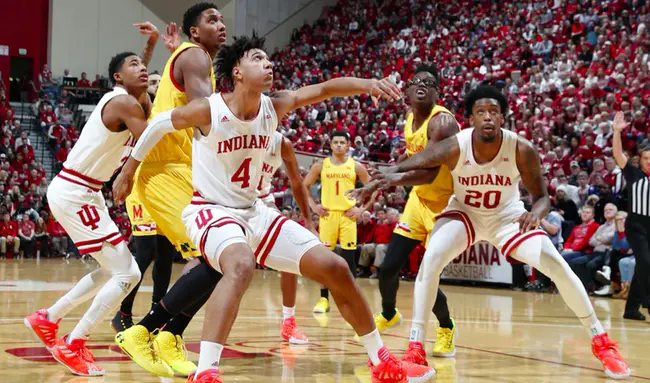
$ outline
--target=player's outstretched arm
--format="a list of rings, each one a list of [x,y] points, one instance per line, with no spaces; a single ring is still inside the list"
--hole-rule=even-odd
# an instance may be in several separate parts
[[[311,231],[314,231],[314,226],[311,217],[311,212],[309,202],[310,197],[309,192],[300,175],[299,167],[292,142],[286,138],[283,138],[281,150],[282,159],[286,168],[292,192],[300,210],[304,220],[306,228]]]
[[[520,225],[520,231],[524,232],[538,228],[543,218],[547,216],[551,206],[550,200],[543,179],[541,168],[540,160],[536,150],[530,142],[518,136],[518,141],[516,157],[517,166],[521,175],[524,187],[528,190],[531,196],[533,205],[531,211],[525,213],[516,220]]]
[[[458,141],[455,135],[435,143],[431,143],[423,150],[411,156],[402,162],[385,170],[386,173],[391,173],[406,172],[418,169],[429,169],[437,167],[441,165],[447,165],[450,170],[454,169],[458,160],[460,151]]]
[[[363,79],[351,77],[342,77],[317,84],[306,86],[293,91],[283,91],[275,92],[272,96],[273,104],[277,115],[282,116],[298,108],[320,102],[333,97],[341,97],[350,96],[368,93],[375,97],[380,97],[391,100],[396,100],[402,97],[401,91],[392,80],[385,78],[381,80],[371,79]]]
[[[113,185],[113,194],[114,198],[118,203],[123,201],[130,193],[132,188],[133,176],[138,166],[144,159],[150,150],[161,140],[164,135],[175,131],[197,126],[203,134],[209,133],[209,127],[211,122],[210,107],[207,99],[203,98],[191,102],[184,106],[160,113],[150,120],[146,128],[140,137],[130,156],[127,160]]]

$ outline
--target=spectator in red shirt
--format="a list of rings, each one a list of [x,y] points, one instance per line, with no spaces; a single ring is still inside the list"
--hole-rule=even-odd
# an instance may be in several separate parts
[[[359,245],[363,245],[368,243],[372,243],[372,235],[375,227],[375,223],[372,218],[372,214],[368,211],[364,211],[359,221],[357,226],[358,242]]]
[[[91,86],[94,88],[99,88],[100,86],[100,82],[101,78],[99,74],[96,74],[95,80],[92,82]]]
[[[48,130],[47,135],[49,139],[50,146],[55,149],[61,146],[63,141],[64,141],[65,129],[62,125],[56,123],[51,125]]]
[[[35,231],[35,224],[30,219],[29,214],[23,214],[22,219],[18,225],[18,235],[20,239],[20,244],[24,257],[31,258],[33,254],[33,250]]]
[[[0,258],[6,258],[7,245],[13,245],[13,254],[15,255],[19,254],[20,246],[20,239],[17,237],[18,233],[18,226],[17,222],[13,221],[8,213],[4,213],[3,220],[0,224]]]
[[[389,208],[387,213],[385,208],[380,208],[375,211],[377,218],[377,223],[373,231],[372,239],[372,243],[365,244],[362,248],[359,263],[360,267],[370,267],[371,273],[370,278],[378,278],[378,270],[383,262],[391,235],[399,219],[399,214],[396,209]],[[371,258],[374,258],[374,263],[370,265]]]
[[[577,157],[576,158],[579,162],[583,164],[583,167],[590,167],[591,163],[594,158],[599,158],[602,154],[602,149],[595,144],[595,138],[591,135],[587,135],[585,138],[585,145],[579,148]]]
[[[47,225],[47,231],[50,237],[52,242],[52,246],[54,250],[55,254],[62,255],[67,257],[69,256],[68,249],[68,239],[66,231],[53,215],[52,215]]]
[[[82,72],[81,74],[81,78],[79,79],[77,83],[77,87],[90,87],[91,85],[90,81],[87,79],[87,75],[86,72]]]
[[[67,157],[71,149],[72,143],[66,140],[65,147],[61,147],[57,152],[55,158],[57,162],[57,171],[59,171],[63,168],[63,164],[67,159]]]
[[[599,227],[599,224],[594,221],[595,213],[594,208],[589,205],[584,205],[581,211],[582,224],[574,227],[567,241],[564,243],[562,256],[567,262],[587,254],[591,253],[592,249],[589,244],[590,239]]]
[[[31,170],[27,178],[30,184],[31,185],[35,185],[37,186],[41,184],[42,177],[39,173],[37,169],[31,169]]]
[[[57,122],[57,118],[52,106],[51,105],[47,105],[44,112],[43,110],[40,115],[41,125],[42,128],[46,129],[51,125],[56,123]]]
[[[49,247],[49,237],[47,231],[47,226],[45,223],[44,219],[39,217],[36,222],[35,227],[34,238],[35,242],[39,244],[38,250],[40,251],[40,255],[46,257],[50,258]]]

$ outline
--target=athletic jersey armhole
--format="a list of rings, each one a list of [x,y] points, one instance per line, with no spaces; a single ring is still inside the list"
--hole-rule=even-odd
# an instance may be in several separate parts
[[[184,86],[180,85],[176,80],[174,77],[174,69],[175,63],[179,56],[184,52],[189,49],[194,48],[200,48],[197,46],[187,46],[184,48],[173,57],[171,62],[170,65],[170,72],[169,70],[170,79],[172,83],[177,90],[184,93],[185,91]]]

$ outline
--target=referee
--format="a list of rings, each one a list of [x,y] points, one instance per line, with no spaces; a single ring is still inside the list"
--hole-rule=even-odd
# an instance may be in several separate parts
[[[628,319],[645,320],[645,316],[639,311],[641,306],[650,310],[650,140],[646,139],[639,146],[638,151],[641,157],[639,169],[632,165],[623,152],[621,138],[621,133],[629,124],[625,121],[623,112],[618,112],[614,118],[613,151],[614,158],[621,169],[626,181],[629,205],[629,213],[625,226],[626,235],[636,259],[635,272],[626,304],[624,318]]]

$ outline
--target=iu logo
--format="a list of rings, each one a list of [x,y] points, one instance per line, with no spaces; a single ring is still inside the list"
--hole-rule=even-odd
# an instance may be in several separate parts
[[[81,220],[82,224],[88,227],[92,230],[98,229],[98,223],[100,220],[100,216],[95,206],[91,205],[83,205],[80,211],[77,212]]]
[[[209,223],[213,218],[213,217],[212,213],[210,209],[204,209],[200,211],[199,212],[195,220],[195,221],[197,225],[198,229],[201,229]]]

